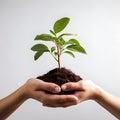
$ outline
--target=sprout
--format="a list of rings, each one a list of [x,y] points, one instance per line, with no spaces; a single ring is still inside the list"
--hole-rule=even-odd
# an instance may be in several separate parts
[[[84,48],[80,45],[79,41],[73,38],[68,40],[66,40],[65,41],[64,36],[73,36],[73,34],[69,33],[64,33],[60,34],[60,32],[64,30],[68,24],[70,20],[71,19],[67,17],[63,17],[65,18],[62,18],[56,21],[53,27],[53,30],[50,30],[50,34],[41,34],[36,36],[34,40],[37,41],[37,40],[41,41],[52,42],[54,43],[54,47],[53,45],[50,49],[45,45],[40,43],[41,44],[37,44],[35,45],[30,49],[35,52],[36,52],[34,56],[34,60],[36,60],[42,56],[43,54],[43,53],[47,52],[50,53],[55,60],[58,64],[58,65],[59,70],[61,66],[60,63],[61,58],[60,60],[62,54],[67,54],[73,57],[75,57],[74,52],[78,52],[84,54],[86,54],[86,52]],[[58,34],[59,32],[59,36]]]

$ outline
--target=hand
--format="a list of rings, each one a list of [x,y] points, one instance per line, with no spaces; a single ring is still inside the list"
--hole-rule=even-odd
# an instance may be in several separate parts
[[[61,86],[61,89],[64,91],[69,91],[74,90],[75,91],[73,95],[77,97],[78,99],[77,103],[79,103],[86,100],[91,99],[95,100],[97,96],[97,90],[98,86],[93,83],[92,81],[88,80],[81,80],[77,82],[70,82],[65,84]]]
[[[0,100],[0,120],[4,120],[14,112],[18,107],[24,103],[27,99],[32,98],[41,102],[44,106],[55,107],[65,107],[70,106],[77,103],[77,98],[74,96],[53,94],[49,94],[45,91],[48,91],[54,93],[59,93],[61,90],[61,88],[57,85],[53,83],[48,83],[38,79],[29,79],[26,83],[14,92],[6,97]]]
[[[59,93],[61,90],[61,88],[57,85],[53,83],[44,82],[44,81],[37,79],[29,79],[25,84],[24,86],[23,84],[23,89],[24,97],[26,97],[26,99],[31,98],[32,98],[41,102],[42,102],[43,106],[54,107],[65,107],[73,105],[77,103],[77,98],[75,96],[71,95],[63,95],[53,94],[49,94],[45,91],[48,91],[54,93]]]
[[[64,91],[68,91],[73,90],[76,92],[72,94],[78,98],[77,104],[78,103],[79,103],[83,101],[91,99],[95,101],[102,106],[117,118],[120,119],[120,97],[117,97],[109,93],[93,83],[92,81],[88,80],[82,80],[80,81],[75,83],[71,82],[72,83],[67,83],[61,86],[61,89]]]

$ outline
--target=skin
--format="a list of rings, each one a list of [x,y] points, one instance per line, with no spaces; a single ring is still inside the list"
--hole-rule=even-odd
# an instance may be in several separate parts
[[[27,100],[31,98],[36,100],[40,102],[45,106],[47,104],[49,104],[53,107],[65,107],[70,106],[77,103],[77,97],[70,95],[65,95],[49,94],[45,92],[48,91],[53,93],[57,93],[61,91],[61,89],[58,85],[51,83],[44,82],[41,80],[35,79],[31,78],[33,79],[30,79],[22,86],[17,90],[10,95],[0,100],[0,120],[4,120],[9,116],[22,104]]]
[[[112,95],[101,88],[93,83],[92,81],[88,80],[82,80],[78,82],[75,83],[71,82],[65,84],[61,86],[61,88],[55,84],[51,83],[47,83],[37,79],[29,79],[26,83],[13,93],[5,98],[4,97],[1,101],[0,99],[0,116],[1,120],[3,120],[7,118],[10,115],[23,103],[30,98],[34,99],[40,102],[45,106],[52,107],[67,107],[73,105],[75,105],[87,100],[93,100],[95,101],[102,106],[117,118],[120,119],[120,98]],[[45,92],[47,91],[55,93],[59,93],[61,90],[66,91],[75,90],[74,94],[68,95],[49,94]]]
[[[91,100],[90,99],[95,101],[102,106],[117,118],[120,119],[120,98],[112,95],[101,88],[93,83],[92,81],[88,80],[84,80],[80,81],[76,83],[68,83],[64,84],[61,88],[63,89],[61,90],[67,91],[71,90],[75,90],[75,93],[73,95],[77,97],[78,99],[77,103],[80,103],[87,100]]]

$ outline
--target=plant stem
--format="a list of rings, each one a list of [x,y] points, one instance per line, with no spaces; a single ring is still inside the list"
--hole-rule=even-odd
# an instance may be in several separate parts
[[[58,66],[60,70],[60,56],[58,54]]]
[[[58,62],[57,60],[58,64],[58,65],[59,70],[61,66],[60,65],[60,50],[58,44],[57,46],[58,58]]]

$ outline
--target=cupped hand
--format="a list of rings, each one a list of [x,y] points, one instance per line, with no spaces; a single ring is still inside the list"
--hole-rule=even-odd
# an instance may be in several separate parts
[[[28,98],[32,98],[36,100],[41,102],[44,105],[42,106],[55,107],[67,107],[72,105],[77,104],[78,99],[77,98],[76,96],[70,95],[60,95],[56,93],[59,93],[61,90],[61,88],[57,85],[53,83],[44,82],[44,81],[37,79],[31,78],[33,79],[29,79],[24,85],[23,88],[24,94],[24,98],[25,96],[28,100]],[[47,92],[51,92],[55,94],[50,94]]]
[[[73,95],[78,98],[77,103],[79,103],[83,101],[91,99],[94,100],[96,99],[98,90],[97,91],[98,87],[98,86],[93,83],[92,81],[88,80],[81,80],[77,82],[70,82],[65,84],[61,86],[61,89],[64,91],[69,91],[74,90],[75,92],[71,95]]]

